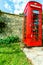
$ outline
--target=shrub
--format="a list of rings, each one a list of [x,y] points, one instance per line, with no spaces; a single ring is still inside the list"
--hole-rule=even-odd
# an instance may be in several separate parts
[[[4,40],[0,39],[0,43],[2,43],[2,41]]]
[[[5,44],[13,43],[16,42],[14,43],[19,42],[19,37],[17,36],[13,37],[15,36],[8,36],[8,37],[4,39],[0,39],[0,43]]]
[[[4,40],[6,44],[9,44],[10,42],[10,38],[8,37]]]
[[[14,38],[14,42],[19,42],[20,40],[18,36],[15,36]]]

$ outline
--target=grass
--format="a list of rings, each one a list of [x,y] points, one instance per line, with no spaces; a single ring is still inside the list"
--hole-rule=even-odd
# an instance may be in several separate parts
[[[25,55],[21,50],[20,48],[20,44],[18,43],[12,43],[10,44],[9,44],[5,45],[7,44],[0,45],[0,65],[32,65],[30,61],[28,61]]]

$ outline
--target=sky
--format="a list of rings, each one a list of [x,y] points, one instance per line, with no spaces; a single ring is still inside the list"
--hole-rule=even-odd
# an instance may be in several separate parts
[[[24,9],[28,1],[30,1],[30,0],[0,0],[0,10],[4,11],[4,12],[12,13],[12,14],[19,14],[19,13],[22,13],[24,11]],[[34,1],[40,2],[43,5],[43,0],[33,0]],[[32,1],[32,0],[31,0]]]

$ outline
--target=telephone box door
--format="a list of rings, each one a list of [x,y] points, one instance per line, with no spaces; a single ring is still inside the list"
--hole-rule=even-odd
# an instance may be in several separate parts
[[[41,14],[40,13],[41,11],[37,9],[34,9],[33,7],[32,12],[32,28],[31,26],[32,36],[31,34],[32,38],[31,43],[30,45],[35,46],[41,46],[42,45],[42,41],[41,43],[42,39],[42,28],[41,30],[42,26],[41,19]]]

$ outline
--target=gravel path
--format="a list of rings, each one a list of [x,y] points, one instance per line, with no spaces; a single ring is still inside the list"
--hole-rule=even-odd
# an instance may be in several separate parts
[[[23,48],[23,51],[29,60],[30,59],[32,61],[33,65],[43,65],[43,47],[34,47],[32,48]]]

